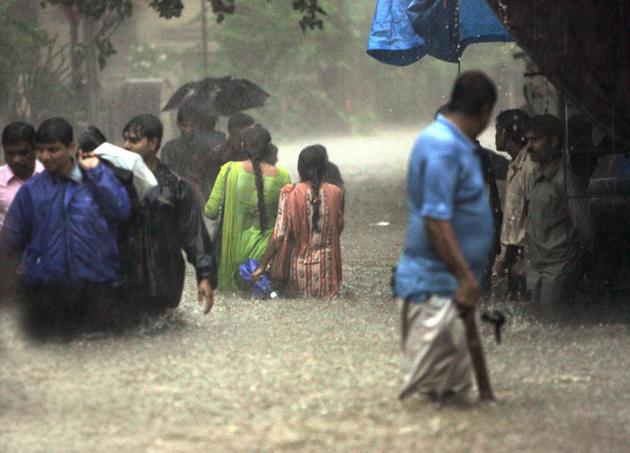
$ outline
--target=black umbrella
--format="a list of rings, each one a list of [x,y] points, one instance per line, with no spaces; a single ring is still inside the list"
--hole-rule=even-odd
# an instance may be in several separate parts
[[[180,108],[185,103],[189,102],[201,108],[206,109],[215,114],[227,116],[240,111],[263,106],[269,94],[256,84],[246,79],[235,79],[228,76],[220,78],[207,78],[197,82],[190,82],[185,84],[176,91],[169,100],[163,110],[164,111]]]

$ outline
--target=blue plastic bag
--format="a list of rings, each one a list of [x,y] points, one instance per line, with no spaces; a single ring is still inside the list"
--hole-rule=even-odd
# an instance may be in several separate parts
[[[259,266],[259,262],[255,259],[249,258],[239,268],[239,273],[246,287],[252,287],[252,298],[261,299],[272,298],[272,299],[277,297],[277,293],[273,289],[271,282],[267,275],[263,273],[259,279],[255,283],[251,281],[251,276]]]

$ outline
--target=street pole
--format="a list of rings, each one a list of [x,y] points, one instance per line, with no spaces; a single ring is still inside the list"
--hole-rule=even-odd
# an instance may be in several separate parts
[[[201,33],[202,59],[204,75],[207,76],[209,68],[208,45],[208,34],[207,13],[207,9],[206,0],[201,0]]]

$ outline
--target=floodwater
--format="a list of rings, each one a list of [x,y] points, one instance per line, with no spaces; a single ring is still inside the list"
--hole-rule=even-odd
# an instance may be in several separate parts
[[[189,271],[183,302],[171,317],[120,336],[94,335],[67,343],[31,344],[21,336],[8,309],[0,313],[0,446],[1,452],[194,452],[227,451],[457,451],[624,452],[630,448],[630,311],[627,304],[601,294],[584,297],[585,302],[554,315],[532,312],[524,302],[506,304],[499,296],[486,303],[507,310],[509,318],[502,345],[494,344],[490,327],[481,326],[492,381],[499,401],[492,404],[464,403],[443,405],[417,400],[401,404],[396,397],[400,385],[398,311],[389,291],[390,270],[401,248],[405,220],[404,183],[406,160],[415,132],[391,131],[363,137],[323,140],[333,161],[339,164],[347,185],[347,228],[343,235],[344,285],[342,296],[333,301],[295,300],[252,301],[219,295],[212,313],[204,318],[196,303],[193,279]],[[300,144],[280,144],[281,162],[294,172]]]

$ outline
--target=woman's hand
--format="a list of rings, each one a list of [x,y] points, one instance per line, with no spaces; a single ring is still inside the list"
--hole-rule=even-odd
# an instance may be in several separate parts
[[[253,282],[257,282],[261,277],[264,271],[263,271],[262,267],[259,267],[252,273],[250,278]]]

